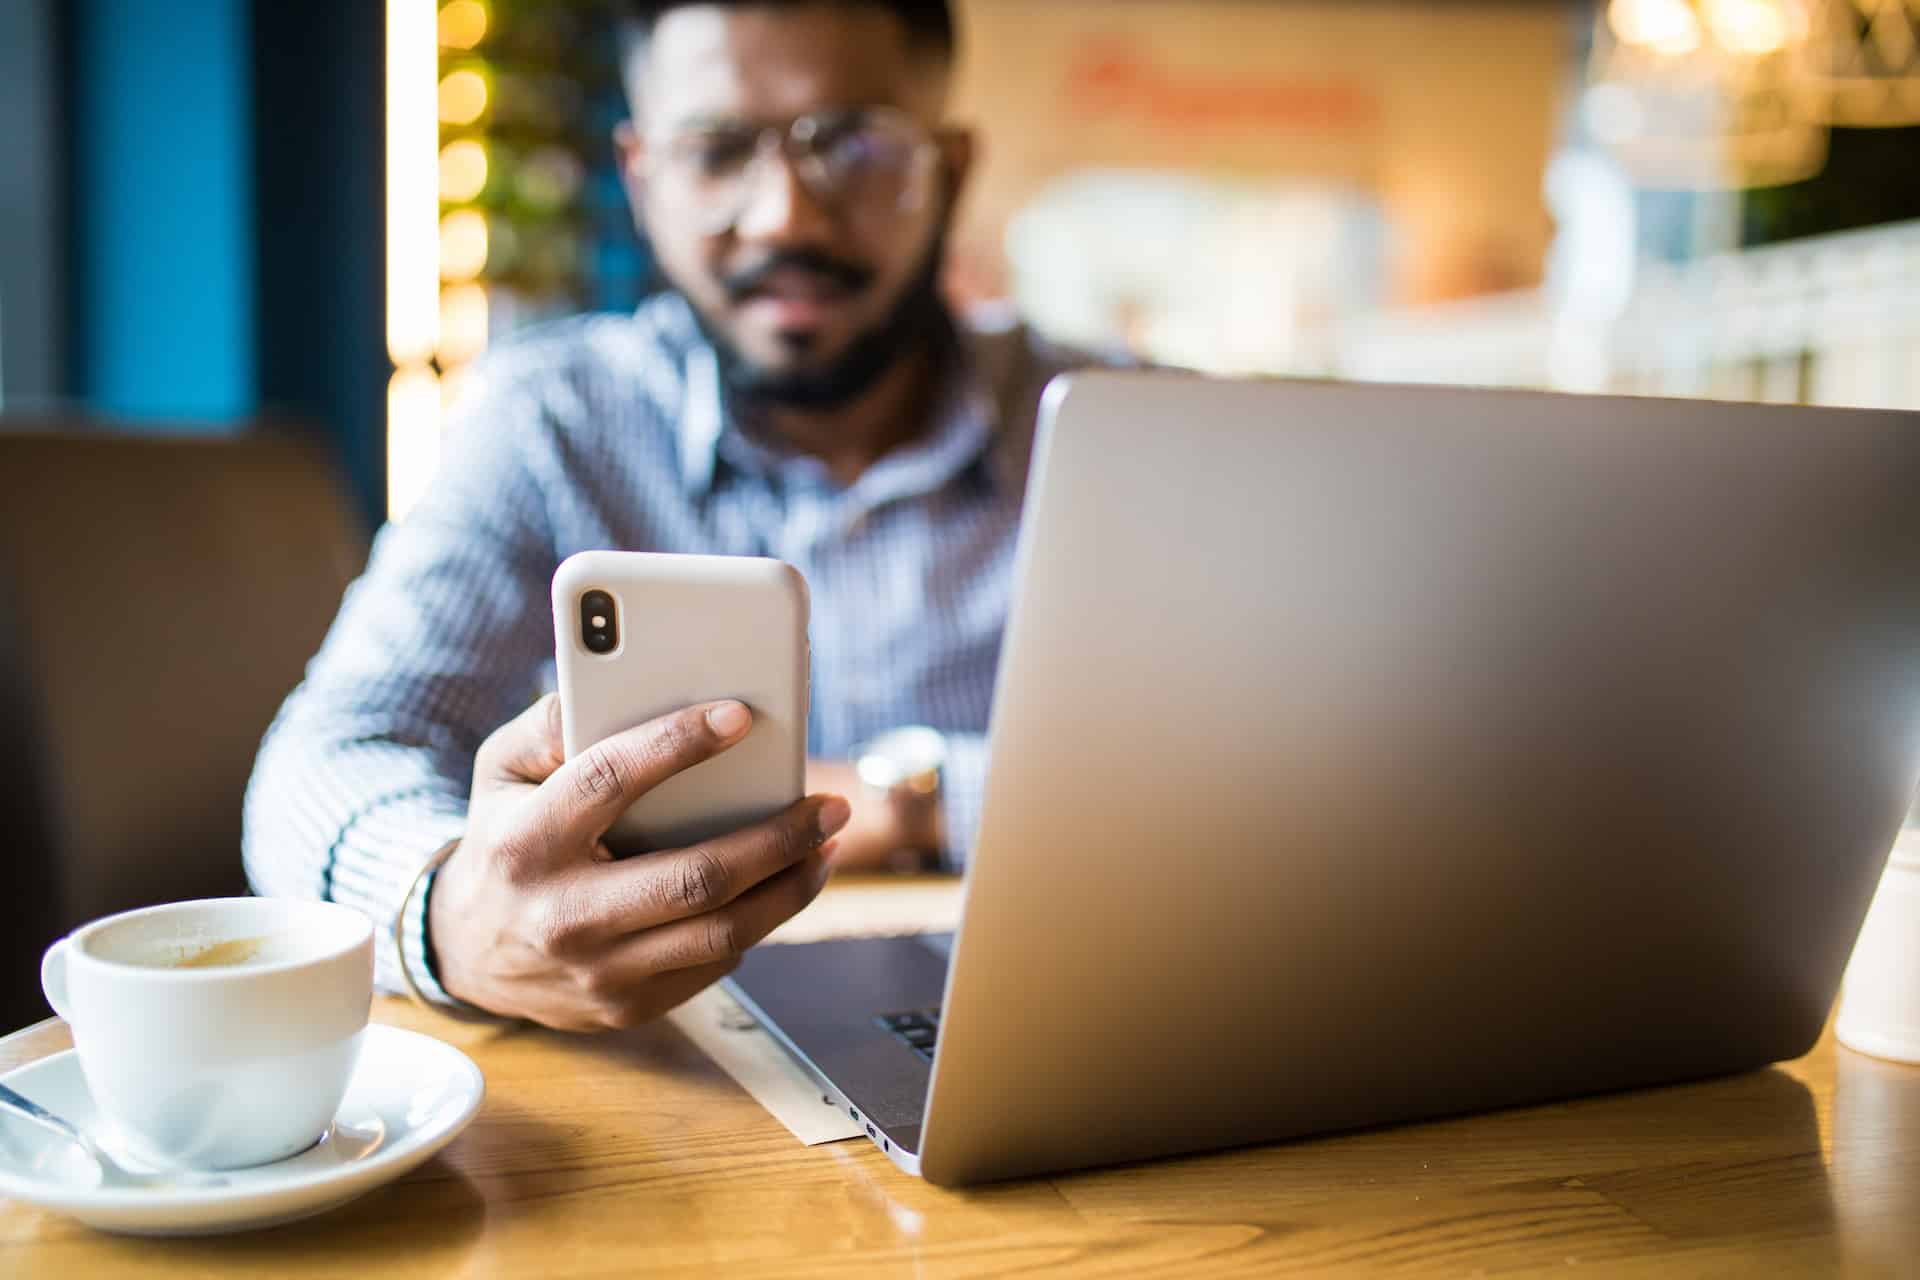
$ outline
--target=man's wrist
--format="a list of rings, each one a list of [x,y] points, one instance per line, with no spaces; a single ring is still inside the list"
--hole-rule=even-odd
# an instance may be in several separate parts
[[[458,857],[460,851],[457,841],[433,871],[426,901],[423,955],[431,967],[432,978],[449,1004],[477,1007],[467,994],[460,965],[460,949],[457,942],[461,910],[461,879],[467,863]]]
[[[894,862],[902,870],[923,869],[938,862],[945,847],[944,806],[942,802],[942,774],[946,753],[946,739],[940,732],[924,726],[910,726],[883,733],[854,750],[854,767],[869,798],[888,815],[894,833],[889,845],[903,852]]]
[[[460,843],[457,835],[444,843],[424,861],[401,901],[395,929],[396,959],[402,984],[407,992],[423,1003],[445,1006],[457,1003],[457,999],[444,985],[434,943],[433,902],[441,871]]]
[[[930,795],[923,795],[897,788],[890,797],[899,822],[904,846],[934,855],[940,855],[946,847],[944,837],[945,825],[943,795],[937,791]]]
[[[448,869],[466,865],[455,857],[462,845],[458,838],[435,853],[416,880],[416,892],[422,899],[423,923],[420,965],[433,971],[426,975],[432,989],[414,981],[411,969],[403,973],[415,1000],[431,1007],[444,1016],[463,1022],[495,1023],[516,1021],[466,997],[458,981],[458,972],[447,964],[450,955],[457,955],[457,949],[435,944],[436,923],[441,944],[452,936],[449,923],[459,918],[458,906],[435,905],[437,899],[443,905],[456,896],[432,891],[437,888],[444,891],[455,883],[457,869],[450,878]]]

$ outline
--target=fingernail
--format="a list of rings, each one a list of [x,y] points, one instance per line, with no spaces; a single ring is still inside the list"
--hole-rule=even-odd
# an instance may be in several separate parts
[[[846,800],[837,796],[828,798],[817,811],[817,820],[820,836],[824,839],[835,835],[847,825],[851,816],[850,806]]]
[[[720,702],[708,710],[707,719],[712,730],[723,739],[731,739],[745,732],[751,722],[750,712],[743,704],[734,701]]]

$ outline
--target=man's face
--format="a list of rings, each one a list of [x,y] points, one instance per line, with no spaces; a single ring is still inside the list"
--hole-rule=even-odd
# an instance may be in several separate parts
[[[876,5],[822,3],[787,6],[696,5],[672,10],[659,22],[638,69],[634,128],[620,135],[630,195],[664,274],[691,302],[734,370],[734,378],[774,401],[830,403],[856,393],[904,353],[889,341],[907,309],[931,289],[936,254],[969,160],[967,137],[939,130],[949,71],[938,57],[910,46],[901,20]],[[867,118],[893,126],[891,137],[920,141],[913,172],[903,174],[899,199],[886,184],[823,182],[786,152],[764,145],[744,167],[746,178],[725,188],[738,196],[716,201],[700,176],[724,162],[732,167],[763,125],[785,128],[801,118],[825,122],[824,139]]]

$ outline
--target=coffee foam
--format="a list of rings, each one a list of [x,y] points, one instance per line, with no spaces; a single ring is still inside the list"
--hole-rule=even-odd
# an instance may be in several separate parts
[[[129,923],[127,927],[108,930],[88,940],[85,950],[91,957],[111,963],[148,968],[252,968],[313,958],[325,950],[328,938],[315,932],[283,928],[260,931],[260,922],[225,922],[161,919]]]

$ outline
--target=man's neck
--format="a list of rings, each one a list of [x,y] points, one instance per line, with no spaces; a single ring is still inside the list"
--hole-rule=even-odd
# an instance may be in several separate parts
[[[837,484],[848,487],[889,451],[922,435],[927,429],[938,391],[942,355],[931,342],[903,359],[856,399],[830,410],[809,410],[776,406],[758,406],[742,411],[742,425],[764,441],[822,460]]]

